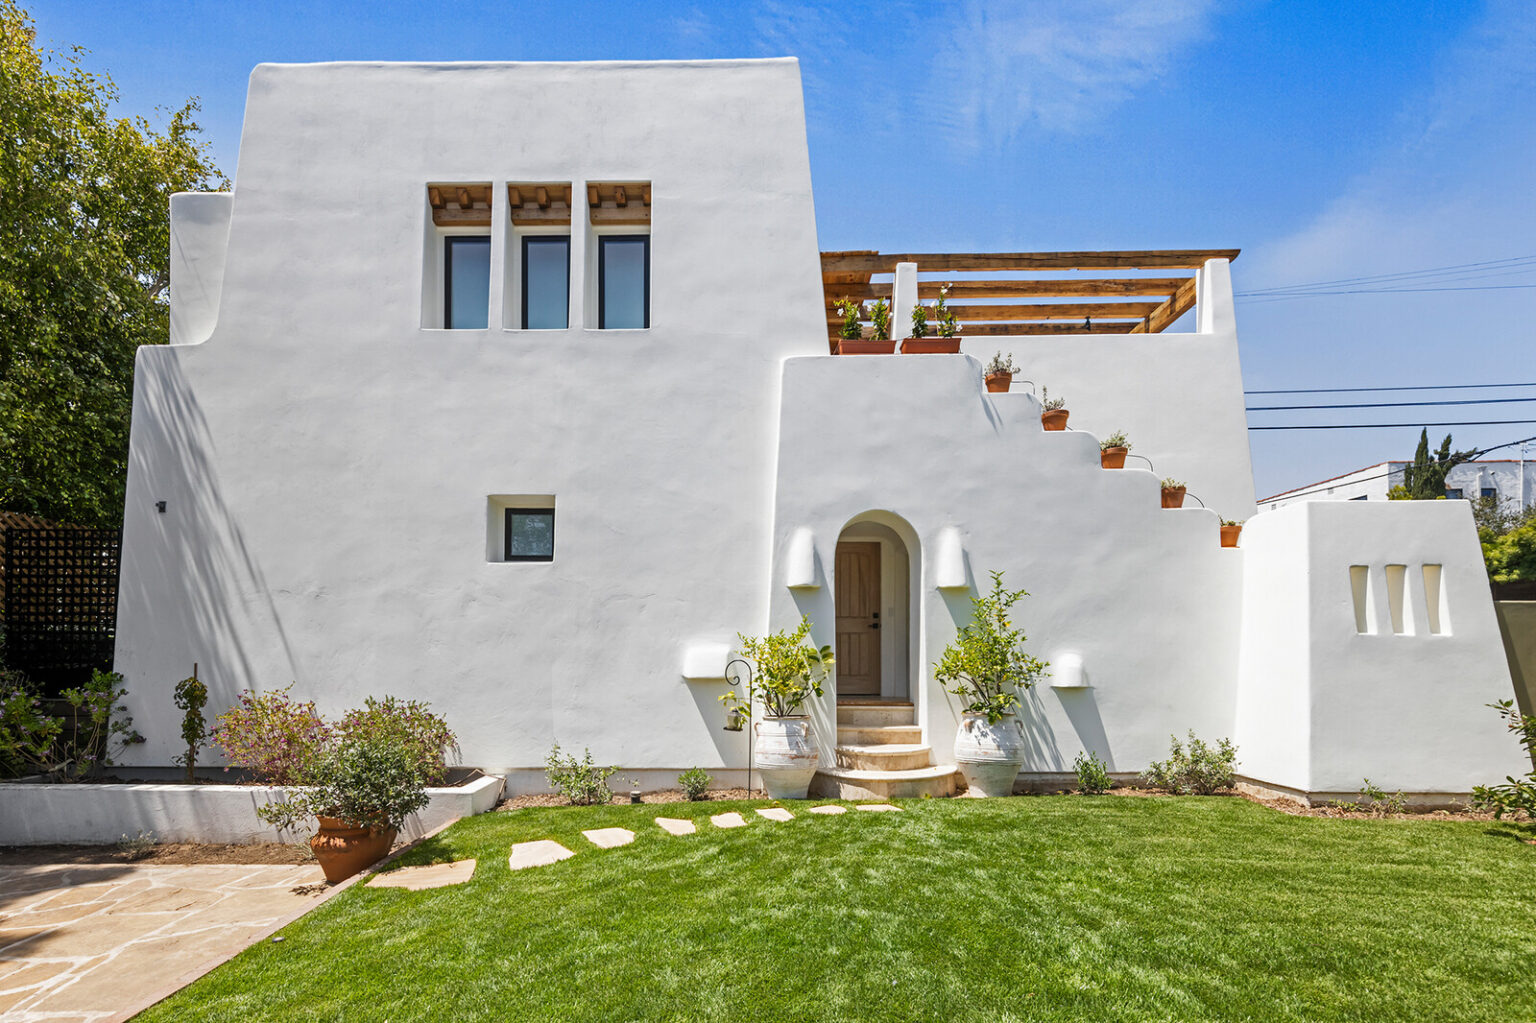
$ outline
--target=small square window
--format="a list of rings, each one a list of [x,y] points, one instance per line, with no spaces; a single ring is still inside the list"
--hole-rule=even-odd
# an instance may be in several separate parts
[[[1481,487],[1480,496],[1485,499],[1496,499],[1499,495],[1496,487],[1489,486]]]
[[[554,508],[506,508],[505,515],[504,561],[552,561],[554,548]]]
[[[1453,488],[1447,487],[1445,492],[1448,499],[1463,499],[1464,495],[1464,492],[1462,488]]]

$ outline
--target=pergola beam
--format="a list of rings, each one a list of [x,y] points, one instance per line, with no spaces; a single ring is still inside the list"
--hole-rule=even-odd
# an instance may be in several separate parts
[[[916,262],[920,272],[958,271],[963,272],[999,272],[1021,270],[1063,269],[1085,271],[1137,269],[1199,269],[1210,259],[1221,258],[1233,260],[1240,254],[1238,249],[1218,250],[1144,250],[1101,252],[997,253],[823,253],[822,272],[861,273],[891,273],[899,262]]]

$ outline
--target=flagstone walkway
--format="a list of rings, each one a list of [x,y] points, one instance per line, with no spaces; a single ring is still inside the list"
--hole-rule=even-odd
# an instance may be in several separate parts
[[[100,864],[0,867],[0,1020],[17,1023],[105,1023],[126,1019],[314,907],[327,889],[319,866],[225,865],[170,866]]]

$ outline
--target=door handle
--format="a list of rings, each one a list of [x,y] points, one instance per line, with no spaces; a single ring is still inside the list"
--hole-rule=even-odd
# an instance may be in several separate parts
[[[869,627],[873,629],[879,629],[880,627],[879,622],[874,622]]]

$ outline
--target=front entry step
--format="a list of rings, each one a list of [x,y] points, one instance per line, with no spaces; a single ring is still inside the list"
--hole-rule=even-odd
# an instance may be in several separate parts
[[[838,767],[860,770],[891,771],[903,771],[930,767],[932,763],[931,752],[927,745],[916,743],[889,743],[874,745],[849,745],[840,743],[835,750],[835,757]]]
[[[909,702],[839,701],[837,707],[837,722],[840,729],[850,727],[860,728],[904,725],[912,727],[915,723],[915,707]]]
[[[869,770],[838,767],[820,769],[811,782],[809,795],[820,798],[857,799],[920,798],[927,796],[937,798],[954,795],[964,785],[961,776],[953,764],[909,770]]]
[[[851,746],[897,744],[920,744],[922,740],[922,729],[916,725],[848,726],[840,724],[837,730],[837,744]]]

